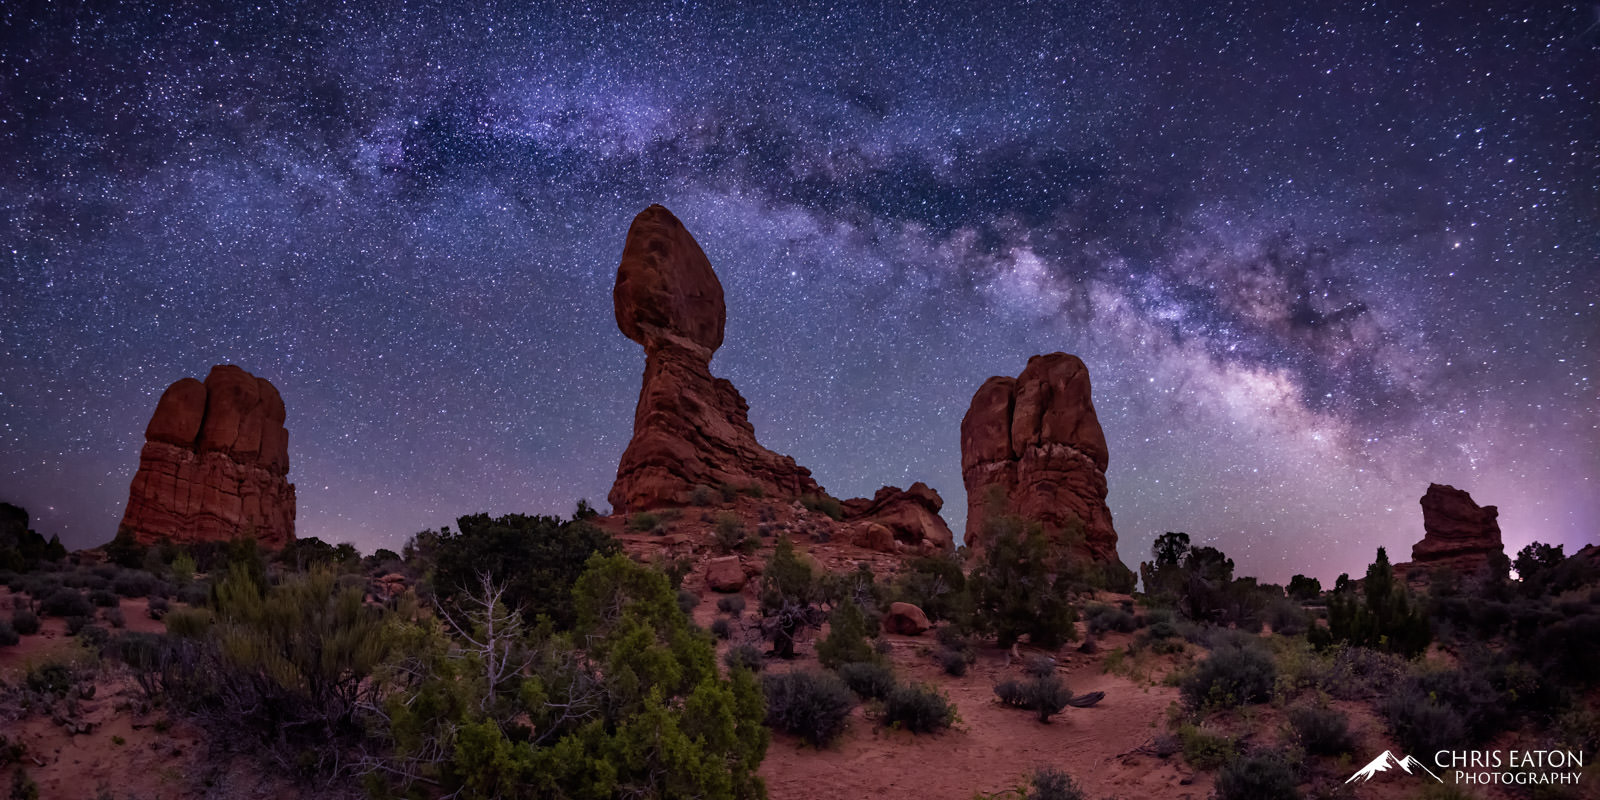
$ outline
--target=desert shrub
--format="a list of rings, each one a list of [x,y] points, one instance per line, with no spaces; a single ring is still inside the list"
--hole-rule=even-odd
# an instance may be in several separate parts
[[[52,592],[40,602],[40,611],[46,615],[60,617],[87,617],[93,614],[93,608],[89,602],[82,593],[75,589],[61,587]]]
[[[24,675],[24,685],[31,691],[63,698],[74,688],[78,680],[77,671],[67,662],[56,660],[50,660],[29,668]]]
[[[843,508],[841,503],[838,499],[823,493],[801,495],[800,501],[805,508],[811,511],[823,514],[836,521],[843,519]]]
[[[676,603],[679,609],[686,615],[690,614],[700,605],[700,598],[698,594],[690,590],[684,589],[679,589],[676,593]]]
[[[588,521],[516,514],[493,518],[486,514],[458,517],[456,532],[446,528],[436,534],[429,533],[435,566],[433,589],[447,610],[456,611],[459,598],[481,585],[481,574],[486,572],[505,587],[501,602],[531,622],[540,614],[548,615],[557,627],[565,630],[573,625],[572,589],[592,555],[617,553],[618,545],[608,534]]]
[[[193,581],[182,586],[176,594],[177,599],[181,602],[192,607],[199,607],[207,604],[209,600],[211,587],[208,581]]]
[[[1044,767],[1037,770],[1030,778],[1030,788],[1023,800],[1086,800],[1086,795],[1069,774],[1053,768]]]
[[[954,677],[963,677],[967,672],[973,660],[972,654],[967,651],[945,647],[940,649],[937,654],[937,658],[945,673]]]
[[[1041,528],[1014,517],[996,516],[988,521],[985,536],[984,560],[973,572],[970,579],[975,605],[974,623],[978,628],[996,633],[1000,646],[1008,647],[1025,634],[1035,646],[1052,648],[1076,638],[1076,614],[1068,599],[1068,587],[1063,580],[1051,576],[1048,543]]]
[[[1037,678],[1044,678],[1056,674],[1056,662],[1054,658],[1043,655],[1035,655],[1026,659],[1023,664],[1023,672],[1030,677]]]
[[[109,640],[111,635],[109,631],[102,626],[86,622],[74,633],[84,645],[93,652],[98,652]],[[71,628],[69,619],[69,630]]]
[[[829,634],[817,643],[816,650],[819,661],[823,666],[833,668],[847,663],[872,661],[876,656],[866,635],[867,627],[866,619],[859,606],[854,602],[846,601],[834,607],[829,616]]]
[[[88,598],[92,605],[103,607],[115,607],[120,605],[121,597],[116,593],[109,590],[99,589],[90,591]]]
[[[1016,708],[1034,711],[1040,722],[1048,723],[1050,717],[1062,711],[1073,695],[1059,676],[1052,674],[1029,678],[1025,680],[1009,679],[1004,680],[994,686],[994,692],[1003,704]]]
[[[738,516],[730,512],[725,512],[717,516],[714,532],[714,546],[721,552],[727,554],[753,551],[759,547],[759,541],[749,533]]]
[[[112,581],[112,588],[115,593],[123,597],[136,598],[148,596],[157,586],[158,581],[152,574],[138,570],[126,570]]]
[[[746,599],[741,595],[728,595],[720,597],[717,601],[716,606],[718,611],[723,613],[735,615],[742,614],[746,607]]]
[[[842,679],[830,672],[801,670],[778,674],[763,675],[762,685],[766,701],[766,722],[770,727],[797,736],[818,747],[825,746],[841,733],[856,702],[854,695]]]
[[[11,625],[16,632],[23,635],[32,635],[38,633],[40,626],[39,617],[32,611],[25,608],[19,608],[12,613]]]
[[[654,512],[642,511],[629,515],[626,526],[631,531],[644,533],[657,532],[663,528],[661,515]]]
[[[948,728],[957,720],[955,708],[944,694],[929,686],[918,684],[898,686],[892,689],[884,699],[883,720],[884,724],[905,729],[915,733],[934,733]]]
[[[1177,736],[1181,751],[1189,764],[1198,769],[1208,770],[1215,769],[1234,760],[1237,753],[1237,745],[1235,740],[1224,735],[1213,734],[1193,724],[1185,724],[1178,727]]]
[[[731,637],[732,631],[730,621],[726,618],[718,618],[712,621],[710,629],[713,635],[720,640],[726,640]]]
[[[19,765],[13,774],[9,791],[9,799],[14,800],[40,800],[40,789],[37,783],[29,776],[24,768]]]
[[[1309,627],[1309,620],[1305,612],[1296,602],[1287,599],[1279,598],[1269,602],[1264,612],[1265,622],[1270,625],[1274,634],[1286,636],[1299,636],[1305,634]]]
[[[126,627],[126,620],[124,612],[120,607],[107,609],[103,615],[105,620],[115,628],[120,629]]]
[[[1294,771],[1282,755],[1266,751],[1255,751],[1225,765],[1218,774],[1216,787],[1221,800],[1298,800],[1297,780]]]
[[[20,642],[20,637],[10,622],[4,620],[0,620],[0,646],[14,646]]]
[[[1322,589],[1319,579],[1298,574],[1292,577],[1287,588],[1287,593],[1290,598],[1303,603],[1313,601],[1320,597]]]
[[[790,660],[795,656],[795,640],[803,631],[820,627],[824,617],[818,605],[824,594],[811,563],[797,554],[788,538],[781,538],[776,544],[762,574],[759,595],[762,634],[773,643],[773,655]]]
[[[65,618],[65,629],[68,636],[75,636],[81,632],[85,627],[89,625],[90,618],[87,616],[80,616],[74,615]]]
[[[1360,596],[1342,582],[1328,598],[1328,638],[1335,642],[1347,642],[1353,645],[1379,649],[1412,659],[1425,651],[1432,638],[1431,626],[1425,609],[1411,598],[1402,581],[1396,581],[1385,548],[1378,548],[1376,560],[1369,566]]]
[[[1276,679],[1276,668],[1271,656],[1257,645],[1238,643],[1222,643],[1181,682],[1180,691],[1186,702],[1193,708],[1208,707],[1228,707],[1265,701],[1270,698]]]
[[[704,485],[697,485],[691,491],[689,501],[690,505],[698,507],[704,507],[713,505],[721,499],[721,494],[711,487]]]
[[[1431,753],[1448,749],[1463,749],[1482,742],[1497,732],[1506,717],[1508,699],[1492,685],[1486,676],[1475,670],[1457,669],[1440,670],[1424,668],[1408,674],[1378,703],[1378,708],[1398,742],[1409,752]]]
[[[963,627],[970,622],[972,599],[959,555],[950,553],[915,558],[911,560],[897,578],[891,590],[891,598],[918,606],[931,621],[950,620]]]
[[[1085,614],[1090,632],[1097,635],[1110,631],[1130,633],[1138,628],[1134,615],[1120,608],[1102,604],[1094,604],[1085,609]]]
[[[837,674],[854,693],[863,699],[885,699],[896,686],[896,679],[890,666],[877,662],[863,661],[840,664],[836,670]]]
[[[152,619],[157,620],[161,620],[170,609],[170,601],[164,597],[153,597],[149,599],[147,610],[147,615]]]
[[[768,744],[760,687],[752,673],[738,668],[719,676],[712,637],[696,628],[677,607],[668,577],[622,555],[593,556],[572,589],[574,621],[571,631],[556,631],[546,624],[525,625],[493,599],[504,590],[487,580],[461,600],[465,616],[451,624],[455,637],[427,631],[400,650],[410,668],[394,675],[406,684],[384,704],[394,721],[395,745],[385,775],[416,775],[416,779],[385,794],[411,796],[432,782],[425,793],[473,797],[685,797],[756,798],[761,792],[755,772]],[[485,656],[508,651],[519,655],[506,670],[494,669]],[[490,620],[497,620],[494,636],[508,636],[494,643],[487,632]],[[450,656],[457,648],[469,651],[466,659]]]
[[[745,669],[753,672],[760,671],[764,664],[763,658],[759,648],[750,644],[740,644],[729,648],[724,657],[724,663],[731,669]]]
[[[1315,755],[1337,756],[1353,751],[1356,743],[1349,729],[1348,720],[1345,714],[1335,709],[1306,705],[1290,708],[1288,715],[1289,723],[1296,737],[1306,751]]]

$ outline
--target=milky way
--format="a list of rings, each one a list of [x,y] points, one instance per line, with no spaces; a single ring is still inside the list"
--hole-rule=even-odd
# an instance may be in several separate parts
[[[1418,500],[1430,482],[1450,483],[1499,508],[1507,545],[1593,542],[1600,515],[1600,403],[1595,348],[1600,332],[1600,31],[1594,6],[1271,3],[928,4],[886,13],[828,4],[682,4],[588,11],[569,3],[488,12],[439,4],[290,4],[190,16],[142,3],[114,11],[6,6],[0,56],[0,496],[31,510],[35,528],[80,548],[109,540],[121,515],[148,416],[167,384],[228,361],[274,381],[286,400],[300,533],[374,549],[473,511],[567,513],[579,498],[603,501],[629,436],[644,355],[615,329],[609,292],[628,221],[651,201],[668,205],[700,240],[728,290],[728,339],[712,366],[746,395],[761,442],[796,459],[841,498],[924,479],[944,495],[953,524],[964,518],[957,425],[986,376],[1019,373],[1029,355],[1064,349],[1087,362],[1111,451],[1110,500],[1125,561],[1137,562],[1159,532],[1178,529],[1225,549],[1245,572],[1274,580],[1359,570],[1381,544],[1403,559],[1422,531]]]

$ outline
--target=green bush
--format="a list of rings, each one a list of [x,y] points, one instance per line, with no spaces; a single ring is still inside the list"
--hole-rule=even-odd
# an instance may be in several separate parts
[[[1037,770],[1030,778],[1031,787],[1024,800],[1086,800],[1086,795],[1069,774],[1053,768],[1044,767]]]
[[[1421,605],[1413,601],[1403,582],[1396,579],[1384,548],[1378,548],[1376,560],[1369,567],[1360,596],[1342,582],[1328,598],[1328,633],[1332,641],[1383,650],[1412,659],[1425,651],[1432,638],[1432,632],[1426,611]]]
[[[730,512],[724,512],[717,517],[714,532],[714,545],[718,551],[727,554],[753,551],[759,547],[759,541],[749,533],[738,516]]]
[[[750,644],[741,644],[730,647],[724,656],[724,661],[730,670],[737,669],[743,669],[753,672],[759,672],[765,664],[760,649]]]
[[[973,655],[968,651],[945,647],[940,649],[936,656],[944,672],[954,677],[964,677],[973,661]]]
[[[879,662],[864,661],[840,664],[835,671],[851,690],[862,699],[885,699],[897,684],[893,671],[890,667]]]
[[[1180,682],[1180,692],[1191,708],[1212,707],[1227,707],[1262,702],[1270,698],[1276,679],[1276,667],[1271,656],[1258,646],[1225,642],[1212,651],[1209,657],[1197,664],[1192,673]]]
[[[1233,761],[1236,756],[1236,741],[1228,736],[1212,734],[1194,725],[1184,724],[1178,728],[1178,738],[1185,760],[1192,766],[1198,769],[1207,770],[1215,769]]]
[[[1314,706],[1297,706],[1289,710],[1288,717],[1290,725],[1297,739],[1306,751],[1314,755],[1336,756],[1351,752],[1355,749],[1356,743],[1350,731],[1346,715],[1334,709]]]
[[[1111,631],[1126,633],[1131,633],[1138,628],[1134,615],[1120,608],[1102,604],[1093,604],[1084,611],[1090,633],[1098,635]]]
[[[123,597],[134,598],[145,597],[157,588],[159,582],[153,575],[139,570],[127,570],[114,579],[112,586],[114,593]]]
[[[662,526],[662,517],[658,513],[641,511],[629,516],[626,527],[631,531],[643,533],[657,532]]]
[[[1221,800],[1298,800],[1297,779],[1291,766],[1281,755],[1265,751],[1257,751],[1226,764],[1218,774],[1216,787]]]
[[[584,520],[563,520],[557,517],[513,514],[495,518],[480,514],[458,518],[455,533],[446,528],[430,536],[435,564],[432,586],[447,610],[459,611],[458,602],[464,593],[477,589],[485,571],[505,587],[501,602],[531,622],[540,614],[549,616],[559,629],[571,628],[573,622],[572,589],[592,555],[618,552],[618,545],[606,532]]]
[[[46,615],[60,617],[90,617],[94,612],[93,607],[79,590],[62,587],[57,589],[52,592],[40,602],[40,611]]]
[[[40,621],[38,617],[33,611],[24,608],[15,610],[12,615],[11,624],[16,632],[23,635],[32,635],[38,633],[40,626]]]
[[[1058,675],[1052,674],[1032,677],[1025,680],[1009,679],[1004,680],[994,686],[994,692],[1003,704],[1016,708],[1034,711],[1039,722],[1048,723],[1050,717],[1061,712],[1072,698],[1070,690]]]
[[[826,746],[844,730],[849,716],[856,703],[854,695],[842,679],[832,673],[804,670],[763,676],[762,685],[766,701],[766,724],[783,732],[798,736],[817,747]]]
[[[806,494],[801,496],[800,501],[805,508],[811,511],[823,514],[835,521],[840,521],[843,517],[843,507],[839,500],[824,493],[819,494]]]
[[[824,617],[818,603],[823,599],[823,588],[810,562],[799,557],[788,538],[781,538],[776,544],[762,574],[759,597],[762,634],[773,642],[773,655],[790,660],[795,657],[795,639],[803,630],[819,628]]]
[[[890,691],[884,700],[883,719],[884,724],[918,733],[932,733],[944,730],[953,725],[957,717],[955,709],[946,696],[929,685],[898,685]]]
[[[1507,715],[1509,701],[1481,672],[1462,669],[1437,670],[1424,668],[1409,674],[1390,690],[1378,705],[1397,742],[1409,752],[1433,753],[1439,750],[1465,749],[1485,741],[1499,731]]]
[[[969,624],[973,608],[973,603],[965,573],[958,555],[950,553],[914,558],[898,576],[891,591],[893,599],[917,606],[933,621],[950,620],[962,628]]]
[[[1000,647],[1008,647],[1025,634],[1036,647],[1053,648],[1076,638],[1076,614],[1069,602],[1066,584],[1058,578],[1051,578],[1049,547],[1041,528],[1014,517],[996,516],[989,520],[985,536],[984,560],[969,576],[975,602],[975,626],[996,633]]]
[[[875,654],[867,637],[867,626],[866,619],[859,606],[855,602],[847,601],[836,606],[829,615],[829,634],[817,643],[816,652],[820,663],[825,667],[834,668],[847,663],[873,661]]]

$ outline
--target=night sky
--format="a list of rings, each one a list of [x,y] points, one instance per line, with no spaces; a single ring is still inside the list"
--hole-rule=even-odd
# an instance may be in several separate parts
[[[299,535],[397,549],[410,534],[476,511],[569,513],[580,497],[603,504],[631,430],[644,353],[615,329],[610,291],[629,220],[652,201],[666,204],[701,242],[727,289],[727,340],[711,367],[743,392],[762,444],[793,456],[840,498],[923,479],[941,492],[957,533],[965,517],[957,426],[985,377],[1018,374],[1032,353],[1070,351],[1088,363],[1111,454],[1110,501],[1125,561],[1136,563],[1161,531],[1184,530],[1266,579],[1359,572],[1382,544],[1400,561],[1423,532],[1418,500],[1430,482],[1450,483],[1498,507],[1509,553],[1536,539],[1578,549],[1600,525],[1600,9],[1592,4],[1261,3],[923,4],[889,13],[840,4],[675,4],[619,10],[606,3],[504,3],[494,12],[430,3],[264,4],[234,13],[160,13],[161,4],[6,4],[0,36],[0,498],[28,507],[37,529],[77,548],[109,541],[122,514],[149,415],[169,383],[232,362],[274,382],[286,400]]]

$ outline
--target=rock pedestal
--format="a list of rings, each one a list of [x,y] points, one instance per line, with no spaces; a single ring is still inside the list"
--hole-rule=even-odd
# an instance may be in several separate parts
[[[147,545],[166,539],[179,543],[227,540],[251,534],[265,547],[278,548],[294,540],[295,488],[285,479],[289,468],[284,404],[274,385],[235,366],[221,365],[212,368],[204,383],[190,377],[179,380],[165,391],[148,426],[137,472],[131,484],[129,502],[119,529]]]
[[[991,377],[978,389],[961,424],[962,473],[968,498],[966,546],[982,551],[988,520],[995,515],[1013,515],[1041,525],[1056,547],[1068,550],[1072,556],[1124,568],[1116,551],[1117,537],[1106,501],[1108,448],[1091,399],[1088,369],[1078,357],[1063,353],[1032,356],[1019,377]]]
[[[690,504],[695,488],[729,485],[741,490],[757,488],[768,496],[785,499],[822,491],[804,467],[759,445],[748,417],[748,405],[730,382],[711,376],[708,363],[722,343],[726,313],[722,287],[706,256],[679,220],[661,205],[652,205],[636,217],[628,232],[614,290],[614,309],[620,331],[645,348],[646,365],[630,443],[620,461],[617,477],[608,497],[615,514]]]

